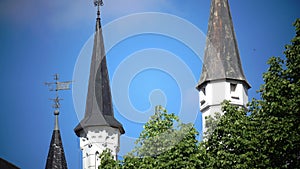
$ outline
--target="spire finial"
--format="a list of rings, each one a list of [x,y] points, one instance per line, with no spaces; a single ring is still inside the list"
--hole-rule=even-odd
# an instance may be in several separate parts
[[[73,82],[71,81],[59,82],[59,74],[54,74],[54,78],[55,82],[49,82],[51,83],[45,82],[45,83],[49,88],[50,91],[55,91],[55,93],[56,97],[49,100],[53,100],[54,103],[52,107],[56,110],[54,110],[55,120],[55,125],[54,130],[59,130],[58,123],[58,119],[60,104],[60,100],[64,100],[63,99],[59,97],[58,92],[60,90],[68,90],[70,89],[69,85]]]
[[[103,6],[104,5],[102,0],[94,0],[94,4],[96,8],[97,6],[97,12],[96,27],[96,31],[100,29],[101,28],[100,15],[100,6]]]
[[[100,6],[103,6],[104,5],[103,0],[94,0],[94,4],[97,8],[97,18],[100,18]]]

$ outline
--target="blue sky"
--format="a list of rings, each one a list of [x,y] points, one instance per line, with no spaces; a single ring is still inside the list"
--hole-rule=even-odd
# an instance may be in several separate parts
[[[72,79],[78,57],[84,57],[84,49],[88,50],[88,40],[94,32],[96,11],[91,0],[61,1],[62,0],[42,1],[29,0],[25,1],[13,0],[1,0],[0,5],[0,72],[1,80],[0,87],[2,94],[0,101],[1,108],[0,129],[1,137],[0,156],[25,169],[44,168],[54,123],[52,104],[48,99],[54,96],[43,83],[52,80],[53,73],[59,73],[62,81]],[[126,131],[126,136],[135,138],[141,130],[143,122],[133,117],[123,108],[118,96],[124,94],[128,94],[130,106],[136,115],[142,112],[151,114],[154,104],[164,104],[170,112],[180,114],[181,107],[197,104],[197,99],[194,99],[195,90],[181,84],[182,76],[187,76],[183,80],[190,84],[194,82],[195,86],[200,75],[202,63],[188,45],[178,41],[178,39],[159,34],[147,33],[126,38],[112,47],[107,54],[110,79],[113,86],[113,93],[116,117],[122,122]],[[249,98],[260,98],[256,91],[262,83],[262,74],[267,68],[266,61],[271,56],[283,56],[284,45],[289,43],[294,36],[294,28],[292,24],[300,15],[299,10],[300,4],[299,0],[255,0],[247,1],[229,0],[241,58],[245,74],[252,87],[249,91]],[[106,0],[101,12],[102,24],[107,30],[104,36],[107,41],[116,34],[122,33],[129,25],[134,26],[131,22],[126,23],[114,33],[109,25],[121,21],[129,21],[117,18],[144,12],[158,12],[170,14],[180,18],[193,25],[205,34],[207,30],[210,0],[196,0],[182,1],[170,0],[158,1],[136,0]],[[68,166],[72,169],[79,169],[81,165],[81,156],[78,143],[78,139],[72,129],[77,125],[80,114],[74,105],[72,91],[65,91],[60,94],[63,98],[60,119],[60,125]],[[122,70],[127,67],[134,69],[137,59],[150,54],[160,54],[171,58],[166,60],[162,59],[156,65],[149,61],[144,70],[139,69],[129,81],[126,88],[118,91],[123,77]],[[192,117],[198,130],[201,131],[201,116],[198,110],[197,112],[183,112],[182,117]],[[159,29],[163,28],[182,32],[181,26],[175,27],[170,27],[163,21]],[[203,38],[199,37],[199,52],[203,44]],[[136,27],[152,22],[146,21],[139,23]],[[183,32],[184,36],[189,36],[192,32]],[[179,69],[167,69],[174,66]],[[74,87],[80,83],[75,81]],[[181,74],[175,71],[182,70]],[[81,93],[85,92],[83,87]],[[159,27],[159,22],[155,24]],[[147,62],[143,60],[143,65]],[[84,93],[82,98],[84,102]]]

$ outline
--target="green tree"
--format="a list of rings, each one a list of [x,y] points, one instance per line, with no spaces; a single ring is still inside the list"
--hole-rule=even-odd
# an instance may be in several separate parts
[[[292,39],[291,44],[285,46],[286,49],[284,53],[286,57],[284,60],[278,57],[271,57],[268,63],[270,66],[267,72],[263,76],[265,83],[260,90],[262,99],[261,101],[255,101],[251,104],[253,112],[253,118],[260,122],[260,138],[262,146],[261,150],[265,155],[269,157],[269,164],[270,168],[300,168],[300,19],[297,19],[294,25],[296,28],[296,36]]]
[[[175,145],[178,141],[176,135],[179,134],[176,129],[175,123],[179,123],[179,119],[174,113],[168,114],[167,112],[164,108],[160,106],[156,106],[155,115],[151,116],[149,121],[143,126],[144,130],[141,133],[139,137],[136,142],[137,145],[133,152],[139,157],[145,157],[147,156],[154,157],[162,153],[167,151]],[[178,138],[181,139],[181,137]]]
[[[112,155],[110,150],[109,149],[105,149],[107,150],[104,150],[100,156],[100,166],[97,168],[102,169],[120,169],[121,167],[119,163],[117,162],[119,161],[115,161]]]
[[[160,106],[158,106],[154,115],[150,119],[144,126],[144,129],[137,140],[137,145],[132,154],[124,158],[124,168],[198,168],[199,161],[197,157],[198,151],[197,141],[196,137],[198,133],[192,124],[184,124],[180,122],[178,117],[174,113],[169,114],[167,111]]]
[[[252,117],[247,115],[247,112],[243,109],[233,105],[231,105],[229,101],[224,101],[222,110],[226,113],[218,120],[218,124],[213,131],[211,135],[207,137],[207,141],[204,142],[202,146],[208,151],[205,152],[208,159],[204,161],[206,168],[263,168],[264,159],[266,158],[258,151],[260,150],[256,147],[260,144],[260,140],[256,137],[257,133],[256,127],[259,125],[253,119],[252,121]]]
[[[136,142],[136,147],[132,152],[125,156],[123,160],[118,162],[114,162],[110,155],[106,152],[102,155],[103,163],[101,160],[101,164],[100,168],[111,168],[109,167],[116,168],[132,169],[134,168],[153,169],[176,168],[180,169],[185,168],[200,168],[199,155],[196,136],[198,135],[198,133],[192,124],[184,124],[180,122],[178,117],[174,113],[169,114],[165,109],[157,105],[155,113],[150,119],[144,126],[144,128]],[[118,166],[118,163],[123,164]]]
[[[210,116],[207,116],[205,119],[206,123],[205,124],[205,128],[206,126],[207,130],[203,135],[203,140],[205,140],[209,139],[209,138],[213,133],[216,128],[217,128],[219,120],[220,120],[221,116],[222,116],[220,112],[215,112],[214,115],[214,117]]]

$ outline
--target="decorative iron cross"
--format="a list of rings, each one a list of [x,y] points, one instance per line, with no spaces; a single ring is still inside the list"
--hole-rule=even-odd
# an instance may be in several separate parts
[[[94,5],[98,7],[99,9],[99,7],[104,5],[102,0],[94,0]]]

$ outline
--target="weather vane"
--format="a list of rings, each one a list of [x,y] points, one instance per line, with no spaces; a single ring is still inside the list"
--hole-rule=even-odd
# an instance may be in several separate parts
[[[49,91],[55,91],[56,97],[53,99],[49,99],[54,101],[54,103],[52,107],[55,108],[56,112],[55,110],[55,115],[58,115],[59,111],[58,110],[60,107],[60,100],[64,100],[60,98],[59,99],[58,91],[63,90],[70,90],[70,83],[71,85],[72,81],[67,81],[61,82],[57,81],[59,80],[59,74],[54,74],[54,78],[55,82],[45,82],[45,86],[46,84],[49,88]]]

